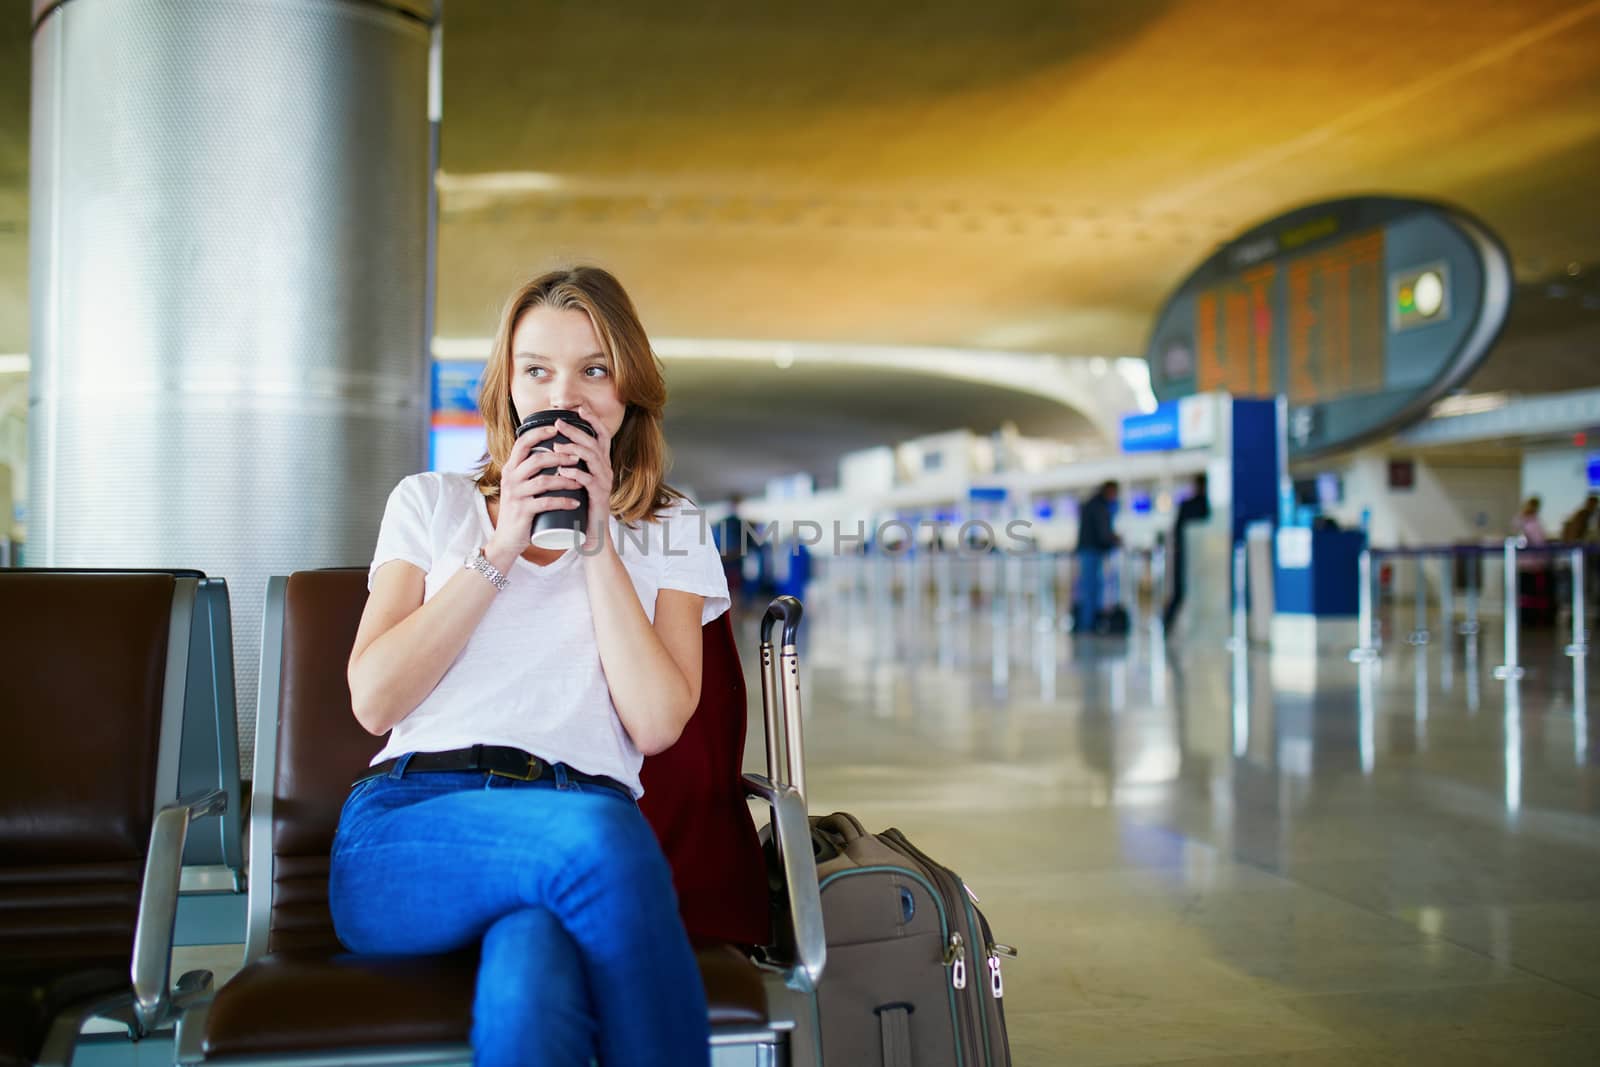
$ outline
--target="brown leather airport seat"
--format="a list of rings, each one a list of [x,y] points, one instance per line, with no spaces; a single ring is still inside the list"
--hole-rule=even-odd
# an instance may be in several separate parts
[[[186,839],[184,863],[187,868],[213,868],[200,874],[215,893],[216,877],[225,873],[242,892],[244,871],[241,838],[243,812],[236,713],[230,596],[226,580],[191,568],[58,568],[6,568],[6,575],[26,574],[49,575],[168,574],[175,578],[194,578],[197,586],[187,659],[188,675],[184,697],[181,750],[175,794],[169,800],[220,789],[228,796],[227,812],[213,822],[191,828]]]
[[[166,770],[176,776],[175,754],[163,768],[162,735],[177,577],[159,574],[80,575],[0,572],[0,652],[5,689],[0,725],[8,739],[0,748],[0,1061],[34,1062],[57,1017],[78,1018],[91,1003],[131,996],[130,966],[159,783]]]
[[[345,666],[366,597],[364,571],[299,572],[269,587],[251,834],[251,916],[246,968],[220,990],[210,1007],[182,1021],[178,1044],[181,1063],[266,1054],[292,1061],[296,1053],[356,1050],[377,1059],[401,1046],[466,1046],[476,961],[470,952],[445,957],[371,958],[344,953],[333,931],[327,900],[329,853],[341,806],[350,785],[382,744],[357,725],[350,708]],[[749,1032],[767,1027],[767,1007],[761,972],[725,938],[760,941],[766,932],[765,874],[739,779],[738,754],[729,765],[727,751],[696,755],[686,752],[656,771],[663,794],[651,809],[672,827],[665,837],[669,859],[718,865],[720,879],[696,871],[679,881],[687,907],[711,1007],[713,1030]],[[703,727],[679,744],[699,745],[730,725],[736,709],[715,704],[736,698],[740,756],[745,714],[742,677],[703,686]],[[703,833],[690,833],[667,788],[675,769],[729,767],[723,791],[683,788],[676,795],[682,804],[700,804],[710,811]],[[706,628],[706,662],[722,674],[739,669],[729,624],[721,618]],[[268,707],[274,663],[279,669],[276,707]],[[727,797],[736,797],[742,826]],[[281,650],[274,659],[273,643],[280,635]]]

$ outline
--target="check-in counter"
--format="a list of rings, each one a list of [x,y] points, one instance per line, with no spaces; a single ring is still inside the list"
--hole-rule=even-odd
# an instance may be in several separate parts
[[[1273,648],[1285,651],[1346,651],[1355,644],[1359,593],[1359,557],[1366,544],[1364,532],[1296,526],[1279,528],[1276,534],[1275,607],[1272,629]]]

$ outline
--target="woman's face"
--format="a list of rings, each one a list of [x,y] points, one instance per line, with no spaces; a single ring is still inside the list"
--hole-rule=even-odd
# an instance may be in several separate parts
[[[562,408],[576,411],[598,429],[601,425],[613,439],[622,424],[626,408],[617,393],[612,367],[587,314],[580,310],[537,307],[524,313],[514,329],[512,340],[511,397],[521,419],[543,409]]]

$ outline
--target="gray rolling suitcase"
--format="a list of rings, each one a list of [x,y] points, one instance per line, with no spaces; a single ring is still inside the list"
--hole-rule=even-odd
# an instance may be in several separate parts
[[[807,944],[796,956],[810,955],[820,966],[812,1024],[799,1027],[791,1037],[791,1063],[828,1067],[1011,1067],[1004,1014],[1002,960],[1017,955],[1011,947],[996,943],[975,896],[958,875],[921,852],[897,828],[871,835],[853,815],[837,813],[809,819],[821,907],[821,928],[800,936]],[[805,797],[797,644],[802,605],[786,595],[771,602],[761,626],[762,688],[770,781]],[[783,622],[781,657],[772,643],[773,628]],[[771,826],[761,831],[766,848],[774,850]],[[797,833],[804,832],[798,805],[794,811]]]
[[[811,819],[827,942],[827,964],[817,990],[822,1060],[829,1067],[1009,1067],[1011,1062],[1004,1015],[1002,959],[1015,957],[1015,949],[996,943],[974,895],[958,875],[921,852],[896,828],[870,835],[853,815],[837,813]]]

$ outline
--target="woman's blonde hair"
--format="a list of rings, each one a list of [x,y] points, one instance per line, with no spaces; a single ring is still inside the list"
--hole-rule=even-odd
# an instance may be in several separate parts
[[[608,361],[619,399],[627,406],[623,421],[612,442],[611,457],[614,479],[610,511],[628,524],[648,520],[683,496],[664,483],[670,456],[661,427],[666,391],[663,372],[632,302],[618,281],[607,271],[590,265],[548,272],[515,290],[502,311],[492,352],[481,381],[479,406],[487,431],[487,454],[475,482],[485,497],[498,497],[502,468],[514,447],[516,432],[510,393],[513,333],[524,314],[538,307],[583,311],[589,318]]]

